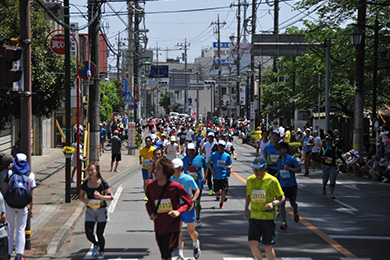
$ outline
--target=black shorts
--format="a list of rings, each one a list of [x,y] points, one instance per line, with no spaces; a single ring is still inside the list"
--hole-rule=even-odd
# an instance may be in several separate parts
[[[275,224],[274,220],[267,220],[249,219],[248,241],[256,241],[260,242],[265,245],[270,245],[275,244]]]
[[[269,166],[266,171],[268,172],[266,173],[272,174],[270,175],[275,176],[278,172],[278,170],[270,168]]]
[[[161,235],[156,234],[156,240],[158,244],[160,251],[162,260],[163,259],[171,259],[171,255],[173,250],[178,247],[178,241],[180,233],[181,232],[174,232],[170,233]]]
[[[121,161],[121,153],[117,154],[112,154],[111,161],[113,162],[117,161],[117,162]]]
[[[283,187],[282,189],[286,198],[287,198],[291,201],[296,201],[297,193],[297,186],[291,186],[289,187]]]
[[[311,160],[317,161],[319,157],[319,153],[315,153],[311,152],[310,157]]]
[[[219,192],[219,190],[227,191],[229,186],[228,183],[228,179],[224,179],[220,180],[221,179],[215,179],[213,180],[214,186],[214,192]]]

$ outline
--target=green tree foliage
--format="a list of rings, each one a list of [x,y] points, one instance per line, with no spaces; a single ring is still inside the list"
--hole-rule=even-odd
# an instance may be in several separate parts
[[[170,101],[170,92],[166,92],[160,99],[159,101],[159,105],[165,109],[166,114],[169,114],[170,112],[170,107],[169,109]]]
[[[123,84],[122,85],[118,84],[122,82],[118,81],[120,82],[101,82],[100,85],[100,119],[102,122],[104,121],[108,122],[111,118],[112,113],[118,113],[123,112],[123,105],[121,108],[121,102],[123,103],[122,91],[121,88]],[[120,85],[119,89],[116,84]]]
[[[32,82],[32,111],[33,115],[38,116],[50,117],[53,111],[56,111],[61,105],[64,100],[64,76],[60,74],[48,73],[49,72],[63,72],[64,68],[63,61],[58,59],[46,62],[46,58],[50,56],[47,51],[44,45],[46,37],[51,30],[50,23],[44,17],[44,12],[36,3],[32,2],[31,7],[31,60]],[[19,1],[15,0],[8,0],[0,4],[0,36],[6,38],[19,37],[20,33],[19,14]],[[2,90],[0,93],[0,128],[3,128],[11,120],[12,116],[16,118],[20,118],[20,100],[24,96],[20,93],[10,91],[8,92]]]
[[[305,28],[299,29],[293,27],[286,30],[287,34],[305,34],[307,43],[322,43],[327,39],[331,39],[330,108],[332,112],[353,117],[354,105],[355,59],[355,48],[350,44],[349,35],[355,29],[353,23],[356,23],[356,0],[330,0],[326,1],[310,0],[302,0],[297,3],[297,9],[315,9],[319,19],[314,22],[304,21]],[[269,67],[264,76],[266,83],[262,85],[263,91],[262,99],[264,108],[263,115],[267,113],[274,119],[285,116],[292,116],[293,104],[294,100],[295,109],[306,110],[312,109],[317,110],[319,92],[320,94],[320,103],[324,112],[325,100],[325,47],[315,46],[306,48],[305,55],[297,57],[280,57],[277,62],[278,72],[274,72]],[[389,88],[390,62],[389,58],[390,54],[389,43],[390,39],[386,36],[390,28],[389,16],[390,12],[389,4],[385,5],[386,1],[376,1],[367,4],[365,67],[365,108],[372,108],[372,90],[374,29],[374,21],[377,14],[380,25],[379,36],[379,53],[378,88],[377,93],[378,105],[390,102]],[[320,75],[320,80],[318,83],[318,75]],[[292,86],[295,79],[295,87]]]

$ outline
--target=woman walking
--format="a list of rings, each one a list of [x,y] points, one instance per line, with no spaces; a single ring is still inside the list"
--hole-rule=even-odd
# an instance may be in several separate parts
[[[174,168],[172,163],[169,159],[161,158],[156,161],[155,174],[155,180],[149,182],[146,188],[146,195],[148,199],[146,206],[150,219],[154,221],[154,227],[156,239],[160,250],[162,260],[167,260],[171,259],[172,251],[177,248],[180,231],[180,214],[186,211],[192,207],[193,203],[191,198],[185,189],[179,183],[175,182],[169,181],[174,172]],[[182,205],[180,200],[182,200]]]
[[[99,164],[93,163],[88,166],[88,177],[82,184],[80,192],[80,200],[88,205],[87,206],[85,217],[85,232],[88,239],[93,245],[92,256],[97,257],[97,259],[104,259],[105,240],[103,235],[108,218],[107,201],[113,200],[113,196],[110,188],[107,182],[101,177]],[[95,224],[97,224],[96,234],[98,239],[97,242],[94,233]]]

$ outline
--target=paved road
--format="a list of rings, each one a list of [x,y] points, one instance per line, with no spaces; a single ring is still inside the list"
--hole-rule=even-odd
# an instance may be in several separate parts
[[[388,259],[390,232],[388,224],[390,193],[389,184],[384,184],[346,175],[340,175],[336,191],[337,200],[331,200],[321,195],[321,172],[318,170],[311,173],[308,178],[298,173],[299,190],[298,195],[298,202],[301,219],[300,223],[294,223],[292,216],[288,215],[287,221],[290,227],[286,232],[278,229],[275,249],[278,259],[292,259],[319,260],[352,258],[361,259],[383,260]],[[253,259],[247,244],[247,223],[242,216],[245,199],[245,179],[252,174],[249,164],[253,160],[255,153],[252,147],[240,144],[236,144],[238,160],[233,162],[234,173],[230,180],[229,199],[223,210],[219,209],[215,197],[207,196],[207,191],[203,192],[202,205],[202,217],[203,227],[199,229],[202,252],[201,259],[210,260],[220,259],[229,260],[235,260]],[[111,181],[111,185],[116,194],[116,202],[111,204],[110,221],[105,232],[106,240],[106,259],[136,259],[155,260],[161,258],[154,238],[153,225],[146,212],[139,167],[135,167],[126,171],[119,177]],[[91,259],[89,250],[90,244],[85,237],[83,229],[84,219],[83,215],[76,224],[73,232],[54,259]],[[185,234],[185,245],[184,256],[192,257],[191,240]],[[278,228],[281,223],[278,219]]]

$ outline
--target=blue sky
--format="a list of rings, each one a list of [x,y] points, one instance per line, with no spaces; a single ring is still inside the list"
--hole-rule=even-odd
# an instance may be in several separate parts
[[[159,57],[159,61],[165,61],[166,57],[171,58],[181,57],[182,50],[178,50],[177,44],[184,43],[185,38],[190,45],[188,51],[188,61],[193,62],[194,58],[200,56],[202,48],[211,47],[213,42],[217,42],[217,36],[214,32],[217,25],[211,25],[212,22],[217,22],[218,14],[221,23],[227,23],[221,27],[221,41],[229,41],[229,36],[237,34],[237,22],[236,18],[237,10],[237,6],[229,7],[233,4],[236,5],[239,0],[160,0],[158,1],[146,1],[145,10],[145,27],[150,30],[147,35],[148,39],[148,48],[161,49]],[[127,35],[126,31],[127,17],[125,14],[127,7],[125,2],[113,2],[103,6],[102,10],[105,12],[102,17],[102,25],[105,29],[110,41],[113,46],[117,46],[117,38],[118,32],[121,32],[121,40],[127,45]],[[279,20],[280,28],[280,32],[284,32],[286,26],[303,26],[299,21],[303,17],[310,20],[316,19],[314,14],[307,15],[310,11],[293,11],[292,9],[297,0],[289,0],[280,2],[280,16]],[[273,10],[272,1],[267,1],[263,0],[258,8],[257,15],[257,33],[273,30]],[[71,6],[71,22],[77,22],[81,25],[85,24],[87,21],[77,14],[76,5],[81,11],[86,12],[87,1],[86,0]],[[112,9],[121,13],[120,18],[114,15]],[[251,14],[251,7],[249,7],[247,13],[248,18]],[[242,10],[241,15],[243,21],[244,15]],[[169,51],[165,51],[168,47]]]

